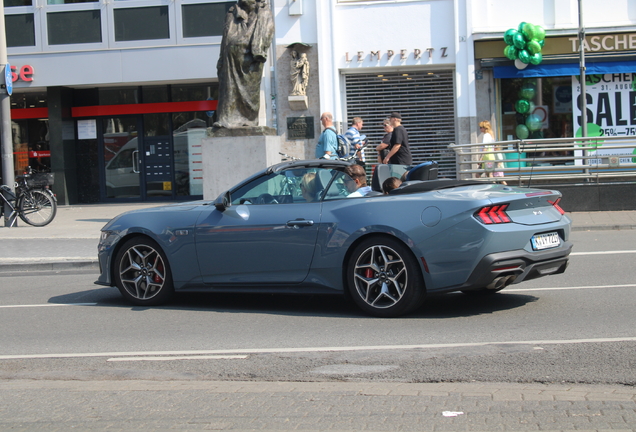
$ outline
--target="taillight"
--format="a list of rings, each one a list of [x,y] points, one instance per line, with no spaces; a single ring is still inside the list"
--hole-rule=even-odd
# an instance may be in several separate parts
[[[504,204],[502,205],[486,206],[477,211],[475,215],[482,223],[487,224],[493,224],[510,223],[511,220],[505,211],[510,204]]]
[[[561,215],[565,214],[565,212],[559,205],[561,198],[559,198],[555,200],[557,201],[552,201],[548,200],[548,204],[549,203],[554,206],[554,207]]]

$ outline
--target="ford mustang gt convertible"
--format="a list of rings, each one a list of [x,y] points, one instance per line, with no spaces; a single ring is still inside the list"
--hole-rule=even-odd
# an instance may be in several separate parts
[[[210,291],[214,292],[344,294],[368,314],[381,317],[394,317],[409,313],[420,306],[427,295],[457,291],[477,295],[493,294],[511,284],[565,271],[572,245],[569,241],[571,222],[559,205],[561,195],[558,191],[515,187],[475,180],[437,179],[434,163],[411,167],[378,164],[372,178],[373,190],[363,196],[349,197],[356,184],[344,171],[350,162],[322,160],[282,162],[258,173],[211,201],[189,202],[127,212],[115,217],[103,227],[98,248],[100,273],[97,284],[117,287],[126,299],[136,305],[156,305],[168,302],[176,291]],[[394,176],[407,179],[399,187],[386,194],[380,192],[383,179]]]

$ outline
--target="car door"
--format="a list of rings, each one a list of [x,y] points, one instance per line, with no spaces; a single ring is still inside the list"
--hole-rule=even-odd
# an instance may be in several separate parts
[[[209,212],[203,214],[197,224],[196,233],[196,246],[199,265],[204,282],[210,284],[281,284],[302,282],[307,276],[313,256],[321,215],[321,202],[309,202],[301,195],[300,184],[303,176],[309,170],[303,169],[265,175],[234,191],[231,197],[232,205],[222,212],[211,206]]]

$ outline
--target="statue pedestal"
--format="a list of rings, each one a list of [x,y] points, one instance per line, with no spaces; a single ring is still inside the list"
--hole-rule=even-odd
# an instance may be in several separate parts
[[[221,129],[213,131],[211,135],[202,140],[203,198],[207,200],[213,200],[236,184],[259,171],[269,166],[280,162],[281,137],[275,135],[276,131],[271,128],[244,128],[248,129],[257,129],[264,134],[245,136],[249,131],[238,129]]]
[[[289,104],[291,109],[295,111],[304,111],[308,109],[308,100],[307,96],[304,96],[300,95],[298,96],[289,96],[288,99]]]

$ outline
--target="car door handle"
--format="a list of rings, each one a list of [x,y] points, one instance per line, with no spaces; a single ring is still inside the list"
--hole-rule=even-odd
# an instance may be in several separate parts
[[[287,222],[287,226],[293,227],[296,228],[303,226],[311,226],[314,224],[314,220],[297,219],[295,220],[291,220]]]

